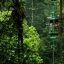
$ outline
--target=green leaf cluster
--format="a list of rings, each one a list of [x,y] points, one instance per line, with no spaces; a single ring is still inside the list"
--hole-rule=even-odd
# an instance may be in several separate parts
[[[0,25],[1,27],[0,32],[1,32],[0,36],[1,34],[0,39],[0,63],[3,64],[18,64],[18,50],[17,46],[18,42],[17,34],[16,27],[13,27],[14,25],[13,21],[10,21],[11,15],[11,11],[3,11],[1,12],[0,13]],[[32,26],[28,26],[27,23],[27,22],[24,18],[23,25],[23,42],[24,52],[23,53],[21,52],[20,56],[21,64],[23,63],[28,64],[41,64],[43,61],[39,55],[38,51],[40,42],[39,34],[37,33],[36,28]]]

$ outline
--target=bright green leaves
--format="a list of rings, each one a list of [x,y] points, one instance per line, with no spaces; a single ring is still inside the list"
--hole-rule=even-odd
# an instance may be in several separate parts
[[[29,48],[35,51],[38,51],[39,46],[40,42],[40,39],[38,34],[35,28],[32,26],[28,27],[30,26],[27,26],[27,24],[24,24],[24,32],[25,30],[24,37],[24,44],[26,44],[30,47]],[[26,27],[25,28],[25,26],[26,26]]]
[[[24,35],[23,43],[24,41],[24,45],[26,48],[26,54],[28,57],[27,61],[26,59],[27,64],[41,64],[43,60],[41,58],[38,53],[39,46],[40,44],[40,40],[39,35],[36,30],[35,27],[31,26],[29,27],[27,24],[27,22],[24,18],[23,29],[24,27],[24,32],[23,37]]]
[[[3,21],[8,21],[10,17],[12,11],[0,11],[0,19],[1,23]]]
[[[1,12],[0,13],[0,35],[1,33],[0,40],[0,51],[1,59],[0,60],[1,64],[6,63],[7,64],[11,63],[10,64],[14,63],[12,64],[18,64],[18,60],[17,62],[18,58],[18,50],[17,45],[18,41],[17,34],[17,28],[12,26],[15,26],[14,21],[13,23],[11,16],[11,12],[13,11],[3,11]],[[24,57],[23,58],[21,54],[21,62],[24,60],[25,63],[28,64],[41,64],[43,60],[41,58],[39,55],[38,50],[39,50],[40,40],[39,35],[36,30],[35,27],[31,26],[29,26],[28,27],[27,22],[24,18],[23,25],[23,42],[24,46],[23,44],[24,48],[23,46],[24,50],[24,54],[23,52]],[[9,20],[10,18],[11,20]],[[4,63],[3,61],[4,59]]]

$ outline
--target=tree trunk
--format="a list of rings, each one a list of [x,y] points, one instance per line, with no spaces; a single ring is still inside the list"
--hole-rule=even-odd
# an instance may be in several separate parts
[[[14,10],[12,12],[13,19],[17,28],[18,34],[17,32],[18,40],[18,64],[21,64],[20,57],[21,59],[20,55],[21,55],[20,53],[22,53],[22,55],[23,57],[23,19],[25,18],[24,11],[24,10],[21,3],[21,6],[19,0],[13,0],[14,6]]]

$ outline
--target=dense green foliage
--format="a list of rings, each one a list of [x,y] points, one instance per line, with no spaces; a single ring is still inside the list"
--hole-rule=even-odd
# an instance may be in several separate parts
[[[51,39],[49,39],[48,34],[47,30],[48,31],[47,25],[48,27],[48,22],[51,21],[47,18],[50,16],[51,8],[51,0],[33,0],[34,1],[32,5],[32,0],[23,0],[22,1],[20,0],[20,2],[18,8],[21,8],[19,9],[18,10],[18,11],[20,15],[21,16],[23,16],[20,14],[23,13],[24,12],[26,17],[23,19],[20,17],[19,18],[23,20],[22,26],[23,26],[23,50],[20,50],[20,54],[18,51],[18,43],[19,41],[18,36],[18,32],[17,25],[19,25],[17,24],[22,25],[18,23],[18,24],[15,23],[17,22],[13,21],[18,18],[15,16],[14,17],[12,12],[15,10],[13,9],[17,10],[16,7],[17,3],[16,0],[1,0],[0,3],[0,64],[18,64],[20,60],[20,64],[52,64],[53,57],[52,53],[53,55],[53,43]],[[60,63],[64,64],[64,33],[63,31],[62,35],[57,38],[54,42],[54,53],[55,59],[54,57],[55,64],[62,64]],[[57,0],[57,14],[59,17],[60,11],[60,0]],[[62,16],[63,18],[64,16],[64,1],[62,1],[62,14],[63,12]],[[62,24],[63,30],[64,32],[64,22]],[[22,7],[24,7],[24,11],[22,11]],[[32,6],[33,4],[33,9],[35,10],[32,10]],[[64,19],[64,18],[61,20],[64,21]],[[12,18],[13,16],[14,18],[14,19]],[[22,44],[19,46],[20,47]],[[19,12],[21,11],[21,13]],[[32,16],[33,14],[33,18]]]
[[[0,32],[2,33],[0,37],[0,57],[1,55],[0,59],[1,57],[0,62],[2,64],[6,64],[4,63],[9,64],[13,64],[11,63],[15,64],[19,63],[17,62],[18,58],[17,48],[18,38],[17,40],[17,35],[15,34],[16,32],[12,30],[16,30],[13,28],[13,23],[11,20],[12,24],[11,24],[9,20],[11,18],[9,16],[11,15],[11,11],[7,12],[9,11],[2,11],[0,14]],[[24,36],[23,34],[24,38],[24,43],[23,41],[24,45],[24,56],[23,60],[24,60],[26,64],[36,64],[34,63],[38,64],[42,63],[42,60],[38,53],[39,46],[40,42],[40,39],[38,34],[35,28],[32,26],[29,27],[27,24],[27,22],[24,18],[23,28],[24,26]],[[4,26],[3,24],[4,22]],[[21,59],[22,61],[22,58]]]

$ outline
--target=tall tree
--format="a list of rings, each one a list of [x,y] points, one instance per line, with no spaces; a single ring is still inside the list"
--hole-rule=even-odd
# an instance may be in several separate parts
[[[13,0],[14,6],[13,7],[14,7],[14,10],[12,11],[12,16],[13,16],[14,22],[15,22],[17,29],[17,32],[18,32],[18,62],[20,64],[20,53],[22,52],[22,54],[23,54],[23,26],[22,25],[23,25],[23,19],[25,18],[25,15],[24,15],[24,10],[23,10],[22,0],[21,0],[21,5],[20,5],[20,1],[19,0]],[[23,56],[23,55],[22,56]]]

